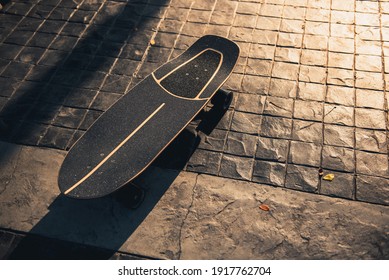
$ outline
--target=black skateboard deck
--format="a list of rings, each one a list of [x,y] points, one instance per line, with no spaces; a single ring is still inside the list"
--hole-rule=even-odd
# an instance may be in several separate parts
[[[231,74],[239,55],[239,47],[233,42],[225,38],[211,35],[207,35],[199,39],[181,55],[163,65],[138,84],[121,98],[99,117],[83,136],[72,146],[63,163],[60,170],[58,181],[61,192],[68,196],[76,198],[95,198],[107,195],[115,191],[132,180],[151,164],[154,159],[163,151],[206,105]]]

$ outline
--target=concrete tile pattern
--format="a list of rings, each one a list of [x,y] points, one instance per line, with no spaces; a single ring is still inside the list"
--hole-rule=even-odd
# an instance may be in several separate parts
[[[235,101],[210,135],[202,135],[201,143],[183,169],[188,171],[247,181],[251,181],[279,187],[385,205],[389,205],[388,131],[389,49],[389,5],[387,1],[269,0],[231,1],[227,0],[197,1],[173,0],[115,1],[105,0],[36,0],[27,2],[14,1],[4,7],[0,15],[0,138],[9,142],[67,150],[104,111],[140,80],[166,61],[176,56],[203,34],[216,34],[227,36],[241,46],[241,56],[233,73],[225,86],[235,92]],[[325,182],[319,176],[319,169],[335,174],[334,182]]]
[[[58,196],[57,173],[66,152],[51,149],[21,146],[0,141],[0,157],[8,159],[9,164],[0,165],[0,181],[4,187],[0,192],[0,228],[13,230],[0,230],[0,257],[15,258],[89,258],[137,259],[146,257],[161,259],[389,259],[389,215],[388,206],[366,203],[302,192],[255,183],[190,172],[169,170],[151,167],[136,180],[145,188],[146,198],[139,208],[131,210],[122,205],[113,195],[98,199],[81,201]],[[311,167],[295,165],[287,173],[296,184],[290,184],[291,188],[303,188],[310,190],[317,186],[317,176],[309,177]],[[285,172],[280,163],[256,160],[258,182],[265,180],[263,170],[271,171],[268,183],[280,184],[278,174]],[[321,186],[324,192],[332,193],[336,189],[338,197],[350,197],[352,189],[339,188],[327,182]],[[367,187],[359,189],[363,195],[380,196],[369,191],[370,178],[359,176],[358,183]],[[352,174],[337,172],[339,179],[336,184],[351,186]],[[226,169],[231,168],[234,155],[229,155],[225,161]],[[237,168],[233,176],[245,176],[245,171]],[[259,208],[262,204],[269,205],[270,211],[264,211]],[[245,166],[243,160],[235,166]],[[27,237],[22,236],[24,232],[28,232]],[[383,181],[376,180],[375,185]]]

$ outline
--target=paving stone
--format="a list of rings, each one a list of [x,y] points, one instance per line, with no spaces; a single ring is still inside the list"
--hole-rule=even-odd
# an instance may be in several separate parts
[[[273,161],[284,162],[286,161],[288,150],[288,140],[280,139],[269,138],[259,137],[259,139],[256,154],[256,158],[261,159],[269,160]]]
[[[25,47],[15,60],[17,60],[24,63],[37,64],[37,63],[43,54],[45,50],[41,48],[29,47]]]
[[[354,30],[354,25],[352,24],[343,24],[331,23],[331,34],[329,34],[333,37],[350,38],[354,38],[355,31]]]
[[[211,133],[208,136],[207,134],[201,135],[201,141],[198,148],[219,152],[223,151],[225,143],[227,138],[227,133],[229,133],[225,130],[215,129],[213,129]]]
[[[252,134],[257,134],[261,119],[261,116],[247,113],[240,112],[236,111],[233,117],[231,126],[231,130],[239,132],[247,133]]]
[[[336,125],[325,124],[324,127],[324,145],[340,146],[348,148],[353,148],[354,146],[354,129],[355,128]],[[358,139],[357,142],[358,144]]]
[[[229,130],[231,125],[231,123],[233,116],[234,115],[232,110],[228,110],[223,116],[222,118],[217,125],[216,128],[220,129]]]
[[[50,147],[60,149],[64,149],[67,147],[70,140],[73,134],[73,130],[71,129],[66,128],[62,127],[50,126],[40,142],[40,145],[47,147]]]
[[[279,33],[275,31],[267,30],[254,29],[254,30],[252,33],[252,37],[251,39],[253,43],[266,44],[271,45],[275,45],[277,41],[277,35],[280,34],[288,34],[286,33]],[[291,37],[301,36],[298,34],[294,34],[297,36],[293,36]],[[283,36],[286,37],[286,35]]]
[[[299,73],[299,81],[315,83],[319,83],[324,84],[326,80],[326,68],[322,67],[311,66],[305,65],[301,65]]]
[[[377,90],[382,90],[384,85],[383,82],[381,73],[365,72],[360,71],[356,71],[356,79],[355,83],[356,87],[368,89]]]
[[[123,95],[114,93],[106,92],[99,92],[95,98],[93,102],[90,107],[92,109],[104,111],[108,110],[110,106],[114,104],[114,103]]]
[[[274,62],[274,63],[272,71],[272,77],[274,77],[291,80],[297,80],[299,70],[299,66],[296,64],[287,63],[281,62]]]
[[[300,48],[302,44],[302,36],[301,34],[289,33],[280,32],[277,34],[279,34],[277,42],[278,47],[279,46]]]
[[[343,106],[337,105],[325,104],[324,107],[324,122],[327,123],[345,125],[349,126],[353,126],[354,124],[354,108],[350,107]]]
[[[224,154],[222,158],[221,164],[220,167],[220,175],[224,177],[231,178],[247,180],[251,180],[252,172],[254,161],[252,158],[247,158],[229,155]]]
[[[352,12],[346,11],[342,11],[332,10],[331,13],[331,21],[332,23],[345,24],[354,24],[354,13]]]
[[[115,75],[108,75],[102,87],[102,89],[103,91],[119,93],[125,93],[131,78],[125,76]]]
[[[323,117],[323,106],[321,103],[313,101],[296,100],[294,104],[294,108],[293,117],[295,118],[307,120],[321,121]]]
[[[298,87],[298,98],[302,99],[303,100],[307,100],[324,101],[324,100],[326,93],[326,89],[325,85],[317,84],[315,83],[299,82]]]
[[[266,101],[266,96],[257,95],[251,94],[240,93],[237,99],[236,105],[235,106],[235,110],[243,112],[258,114],[262,113],[264,107],[265,99]]]
[[[219,170],[220,162],[221,162],[222,154],[216,152],[203,150],[201,149],[196,149],[195,151],[188,162],[186,170],[189,171],[200,173],[204,173],[213,174],[217,175]]]
[[[275,5],[264,3],[266,4],[263,4],[260,10],[260,15],[263,16],[270,16],[281,17],[282,13],[282,8],[284,8],[280,5]]]
[[[383,153],[387,153],[387,146],[388,142],[387,137],[385,131],[380,131],[368,129],[364,129],[358,128],[357,127],[355,135],[356,139],[356,148],[361,150],[375,152]]]
[[[70,107],[87,108],[90,106],[92,101],[97,94],[97,92],[93,90],[83,89],[74,89],[67,93],[67,94],[66,98],[63,103],[66,106]]]
[[[334,174],[334,179],[331,181],[322,180],[321,183],[320,193],[325,194],[330,196],[343,197],[341,198],[353,199],[355,190],[354,175],[352,174],[329,171],[328,172],[324,171],[324,175],[329,174]]]
[[[383,111],[371,109],[360,108],[356,108],[355,111],[355,125],[358,127],[377,129],[386,129],[385,112]]]
[[[7,43],[12,44],[16,44],[22,46],[26,44],[30,39],[33,35],[34,33],[30,31],[21,31],[15,30],[10,34],[4,42]]]
[[[281,79],[273,78],[272,77],[270,85],[269,94],[273,96],[278,96],[288,98],[292,98],[296,96],[297,87],[297,83],[294,81]]]
[[[256,76],[250,75],[244,75],[242,81],[242,90],[247,93],[250,93],[267,95],[269,91],[269,87],[270,79],[269,77]]]
[[[332,9],[346,11],[354,11],[354,7],[355,1],[353,0],[346,0],[344,1],[335,3],[332,5]]]
[[[274,162],[262,161],[256,160],[254,165],[253,172],[253,176],[252,181],[260,183],[267,184],[275,186],[282,186],[284,185],[286,170],[285,164]]]
[[[13,61],[13,62],[10,63],[7,68],[3,71],[2,76],[7,77],[13,77],[22,80],[28,73],[32,67],[30,64],[18,62]]]
[[[54,125],[61,126],[68,128],[77,128],[80,124],[86,112],[84,109],[80,109],[67,107],[62,107],[59,111],[53,122]]]
[[[374,40],[379,41],[381,36],[380,32],[380,28],[376,27],[365,26],[361,26],[357,25],[356,28],[356,38],[363,40],[369,40],[373,41]]]
[[[357,175],[356,184],[356,198],[357,200],[388,205],[389,205],[389,180],[377,177],[362,175]]]
[[[87,112],[79,128],[83,130],[87,130],[97,119],[103,112],[94,110],[87,110]]]
[[[327,53],[323,51],[311,50],[309,50],[303,49],[301,56],[301,63],[307,65],[326,66],[327,64]]]
[[[322,153],[322,164],[323,168],[333,170],[348,172],[354,172],[355,168],[355,159],[353,150],[341,147],[330,146],[324,145]]]
[[[331,103],[348,106],[354,106],[355,102],[355,96],[354,98],[355,92],[354,94],[355,89],[353,88],[344,87],[340,86],[330,85],[327,88],[326,102]]]
[[[210,21],[210,23],[215,24],[231,25],[233,21],[233,17],[229,16],[228,17],[229,13],[225,11],[215,10],[214,11],[212,14]]]
[[[328,49],[328,36],[316,35],[305,34],[304,37],[303,47],[306,49],[322,50],[323,51]]]
[[[293,128],[292,137],[294,140],[298,140],[302,141],[315,143],[317,144],[322,143],[323,134],[322,129],[323,125],[322,123],[314,122],[307,121],[293,120]]]
[[[318,22],[310,21],[306,21],[305,26],[305,33],[307,34],[318,35],[329,36],[329,23],[325,22]]]
[[[9,136],[11,136],[11,140],[12,142],[21,143],[28,145],[37,145],[44,134],[46,132],[47,126],[43,124],[38,124],[26,122],[22,122],[16,129],[15,131],[16,132]]]
[[[9,44],[4,44],[4,43],[0,45],[0,56],[2,59],[13,60],[19,53],[22,49],[22,46],[16,46]]]
[[[315,21],[328,22],[330,17],[330,10],[314,8],[308,6],[306,14],[306,20],[313,21]]]
[[[108,83],[111,82],[110,78],[114,76],[112,75],[108,75],[108,76],[104,73],[99,72],[95,71],[88,71],[86,70],[82,72],[80,80],[80,87],[86,88],[89,89],[96,90],[100,88],[103,82],[104,82],[103,86],[103,90],[107,91]],[[115,89],[119,88],[122,84],[124,80],[128,81],[129,78],[126,79],[125,77],[121,76],[119,76],[123,78],[118,78],[117,81],[117,85],[114,86]],[[105,77],[107,77],[108,78],[104,81]]]
[[[354,65],[354,55],[345,53],[329,52],[328,55],[328,67],[338,68],[342,68],[352,70]]]
[[[318,171],[317,168],[301,166],[297,165],[288,165],[285,184],[286,188],[298,190],[315,193],[318,191],[319,181]]]
[[[301,7],[289,6],[284,6],[283,13],[283,18],[291,19],[302,20],[303,21],[305,17],[306,8]],[[296,5],[298,5],[297,2]]]
[[[356,23],[357,25],[374,26],[378,26],[380,25],[379,20],[379,15],[377,14],[364,13],[356,12]]]
[[[235,18],[234,19],[233,26],[250,28],[254,28],[256,25],[256,17],[251,16],[253,15],[240,14],[236,14]]]
[[[291,135],[292,125],[292,121],[291,119],[276,117],[267,116],[263,116],[260,131],[260,135],[262,136],[279,138],[283,138],[290,139]]]
[[[366,55],[360,54],[355,57],[355,69],[357,70],[366,71],[379,72],[381,73],[382,68],[382,64],[381,57],[372,55]]]
[[[253,157],[255,153],[257,141],[257,136],[250,135],[234,132],[229,132],[228,135],[224,152],[240,156]]]
[[[329,40],[329,50],[333,52],[348,53],[353,54],[354,52],[354,39],[348,38],[344,38],[330,37]]]
[[[290,163],[301,165],[316,166],[318,167],[320,164],[321,146],[315,145],[315,144],[296,141],[291,141],[289,154],[288,161]]]
[[[376,176],[381,176],[388,177],[389,173],[388,164],[388,155],[386,154],[380,154],[372,153],[361,151],[356,151],[356,169],[357,173]]]
[[[280,18],[272,17],[260,16],[262,17],[258,17],[256,27],[258,29],[270,30],[277,31],[279,30],[281,22],[281,20]],[[256,3],[255,5],[257,5]]]
[[[254,16],[257,14],[258,10],[260,7],[261,6],[256,3],[251,3],[243,2],[239,2],[238,5],[236,12],[241,14],[254,15]]]
[[[382,51],[380,42],[364,40],[356,38],[356,53],[360,54],[369,55],[373,55],[380,56]]]
[[[328,72],[327,83],[329,84],[336,85],[353,87],[354,85],[354,74],[352,70],[341,69],[333,68],[328,68]]]
[[[275,48],[275,46],[273,45],[253,44],[250,45],[250,50],[248,56],[251,58],[265,59],[272,60],[274,56]]]
[[[230,77],[223,86],[224,86],[225,89],[230,90],[234,92],[238,92],[241,91],[243,75],[242,74],[238,74],[232,73]]]
[[[361,107],[365,107],[379,109],[383,110],[385,108],[385,104],[384,95],[382,91],[377,91],[361,89],[356,89],[356,106]]]
[[[280,61],[294,63],[299,63],[300,59],[301,51],[300,49],[294,48],[277,47],[276,49],[275,56],[273,52],[273,54],[276,61]]]
[[[284,117],[292,117],[293,105],[294,102],[293,99],[289,99],[271,96],[270,96],[266,98],[266,100],[265,107],[263,113],[268,115]]]
[[[294,33],[303,33],[304,29],[304,21],[300,20],[287,19],[283,18],[281,22],[280,30],[281,32]]]
[[[254,75],[258,75],[269,76],[271,71],[272,63],[273,62],[269,60],[253,59],[249,58],[247,64],[246,73],[249,74]]]

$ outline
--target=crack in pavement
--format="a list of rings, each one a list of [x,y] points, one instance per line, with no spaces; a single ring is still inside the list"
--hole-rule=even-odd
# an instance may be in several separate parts
[[[198,179],[198,176],[201,174],[196,174],[196,177],[194,185],[192,189],[192,193],[191,202],[184,217],[180,226],[178,240],[179,238],[179,250],[177,254],[178,255],[177,259],[181,259],[182,251],[182,234],[183,228],[185,224],[190,212],[194,202],[194,196],[195,196]]]

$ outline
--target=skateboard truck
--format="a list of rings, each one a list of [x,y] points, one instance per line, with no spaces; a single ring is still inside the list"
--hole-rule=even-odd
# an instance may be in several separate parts
[[[115,193],[117,200],[128,208],[133,209],[135,209],[139,207],[143,201],[145,196],[145,192],[144,189],[138,186],[132,182],[130,182],[124,187],[120,189]]]

